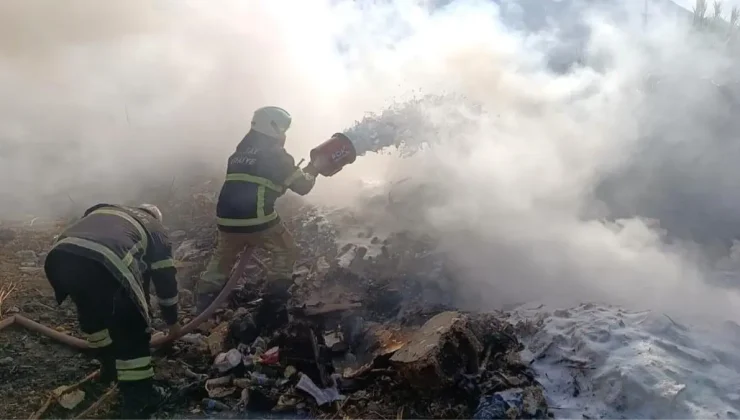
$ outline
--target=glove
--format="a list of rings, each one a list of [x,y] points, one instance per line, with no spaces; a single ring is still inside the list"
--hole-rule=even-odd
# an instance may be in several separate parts
[[[173,338],[179,336],[181,329],[179,322],[176,322],[175,324],[168,326],[169,330],[168,331],[168,336],[169,338]]]
[[[303,172],[313,176],[315,177],[319,174],[319,170],[312,164],[314,163],[309,163],[303,170]]]

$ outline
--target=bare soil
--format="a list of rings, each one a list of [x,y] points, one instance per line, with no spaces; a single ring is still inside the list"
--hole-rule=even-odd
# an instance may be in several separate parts
[[[58,387],[76,383],[98,368],[97,362],[87,357],[75,349],[71,349],[46,337],[27,330],[16,324],[0,331],[0,411],[5,418],[28,418],[44,404],[52,391]],[[31,226],[21,226],[8,228],[16,233],[15,238],[0,244],[0,287],[14,286],[14,291],[2,303],[2,319],[17,313],[62,332],[77,336],[76,311],[70,301],[57,305],[53,292],[40,267],[30,267],[20,270],[24,260],[15,253],[30,250],[38,254],[44,253],[57,230],[53,224],[35,229]],[[96,383],[88,383],[81,388],[86,394],[85,401],[73,410],[68,411],[56,404],[52,405],[43,417],[68,418],[73,417],[105,392],[105,387]]]

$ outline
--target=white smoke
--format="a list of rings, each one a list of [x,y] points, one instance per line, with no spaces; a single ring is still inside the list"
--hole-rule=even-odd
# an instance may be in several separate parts
[[[70,0],[54,8],[42,0],[6,0],[0,4],[0,61],[1,210],[8,216],[49,213],[74,201],[78,206],[107,200],[128,201],[149,185],[201,171],[223,173],[226,158],[247,130],[252,110],[261,105],[280,105],[294,116],[287,147],[299,159],[333,133],[350,126],[367,112],[429,94],[455,93],[466,100],[421,104],[425,127],[405,127],[435,137],[435,145],[412,157],[367,155],[331,179],[321,179],[310,199],[315,203],[352,206],[362,197],[362,181],[392,181],[409,176],[442,192],[445,199],[432,205],[418,204],[415,224],[438,235],[455,264],[462,285],[476,305],[497,306],[505,302],[537,299],[598,300],[676,311],[735,315],[736,294],[707,286],[705,270],[688,244],[667,245],[656,226],[634,216],[645,196],[662,203],[660,176],[621,180],[611,203],[603,203],[594,195],[603,180],[646,160],[645,146],[665,138],[703,151],[695,140],[721,135],[707,129],[707,117],[727,110],[695,80],[726,77],[733,65],[724,50],[710,47],[687,29],[689,19],[652,9],[649,26],[643,28],[640,5],[591,6],[558,13],[563,2],[544,2],[541,13],[524,3],[458,0],[447,4],[419,0],[372,2],[271,0],[203,2],[192,1]],[[684,171],[704,185],[730,193],[733,183],[719,183],[733,171],[712,172],[686,165]],[[636,210],[617,223],[605,222],[618,203]],[[644,88],[649,75],[659,75],[662,95],[650,96]],[[532,32],[532,15],[544,22],[552,12],[559,24]],[[652,217],[670,216],[664,207]],[[660,152],[673,157],[673,149],[660,148]]]

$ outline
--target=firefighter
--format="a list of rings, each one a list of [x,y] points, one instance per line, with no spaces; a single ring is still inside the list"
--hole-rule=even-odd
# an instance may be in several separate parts
[[[251,123],[251,128],[228,159],[226,178],[219,195],[217,206],[218,245],[198,284],[196,309],[201,312],[209,306],[222,289],[241,251],[248,247],[261,247],[271,253],[271,262],[268,269],[262,304],[255,318],[258,327],[269,328],[270,324],[283,322],[287,317],[286,304],[290,297],[288,290],[293,283],[293,267],[297,257],[297,250],[292,236],[283,224],[275,208],[275,201],[289,189],[300,195],[306,195],[313,188],[317,172],[310,163],[305,170],[298,168],[293,157],[284,149],[286,133],[293,119],[288,112],[279,107],[269,106],[255,110]]]
[[[121,418],[147,417],[166,397],[166,393],[154,385],[149,343],[151,337],[149,303],[149,285],[153,283],[162,316],[168,325],[170,336],[179,334],[178,311],[178,289],[170,242],[162,223],[162,213],[155,205],[145,204],[138,207],[98,204],[88,209],[81,218],[59,235],[46,257],[44,270],[60,305],[69,296],[76,306],[80,328],[86,336],[92,355],[101,362],[101,380],[108,383],[117,380],[123,401],[121,408]]]

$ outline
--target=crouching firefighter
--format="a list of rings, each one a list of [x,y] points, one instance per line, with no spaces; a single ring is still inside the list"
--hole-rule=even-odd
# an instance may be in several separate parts
[[[248,247],[261,247],[271,254],[262,301],[254,320],[258,328],[273,328],[287,320],[287,303],[290,297],[288,290],[293,283],[293,270],[298,252],[292,236],[282,223],[275,209],[275,201],[289,189],[300,195],[308,194],[314,186],[317,172],[310,164],[305,171],[296,166],[294,158],[285,150],[286,132],[290,126],[292,119],[289,113],[279,107],[263,107],[254,112],[251,124],[251,129],[237,146],[235,151],[228,159],[226,178],[219,195],[217,208],[218,245],[198,284],[197,291],[197,309],[200,313],[209,306],[222,289],[241,252]]]
[[[162,213],[156,206],[145,204],[137,208],[116,205],[98,204],[85,212],[82,218],[65,230],[57,239],[46,258],[44,270],[60,305],[69,296],[76,306],[81,330],[85,334],[93,356],[101,362],[101,380],[108,383],[117,379],[122,399],[121,418],[145,418],[165,400],[166,393],[152,383],[154,374],[150,353],[150,340],[149,285],[153,283],[163,318],[169,326],[169,335],[179,334],[178,313],[178,288],[169,239],[162,224]]]

